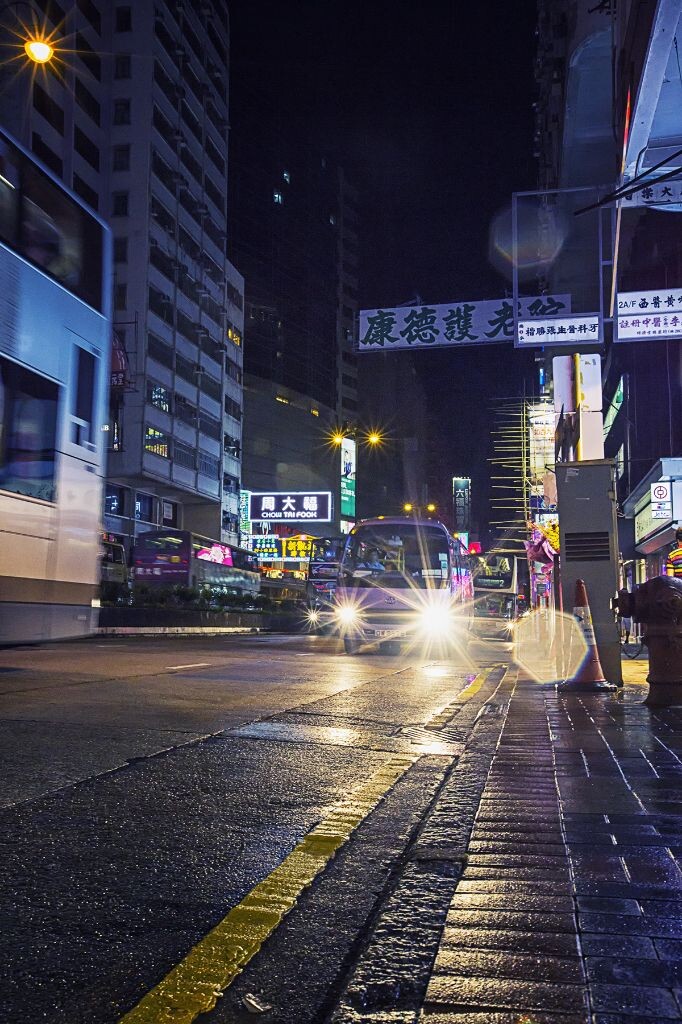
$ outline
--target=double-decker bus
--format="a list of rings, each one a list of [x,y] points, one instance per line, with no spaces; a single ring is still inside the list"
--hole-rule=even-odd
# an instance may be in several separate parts
[[[29,642],[90,634],[96,625],[105,444],[108,371],[111,341],[111,271],[110,238],[105,224],[14,140],[0,130],[0,444],[0,643]]]
[[[465,637],[473,591],[468,556],[461,542],[452,536],[444,525],[438,521],[399,517],[386,517],[365,520],[355,526],[348,535],[341,557],[333,613],[342,636],[346,653],[358,653],[367,645],[401,641],[443,645],[462,642]]]
[[[529,571],[527,557],[510,550],[497,549],[488,554],[473,558],[474,614],[472,629],[477,636],[493,639],[511,639],[514,624],[529,607]]]
[[[144,532],[136,538],[133,555],[134,582],[157,586],[211,587],[232,595],[258,595],[260,588],[260,577],[257,557],[253,552],[187,531],[168,528]]]

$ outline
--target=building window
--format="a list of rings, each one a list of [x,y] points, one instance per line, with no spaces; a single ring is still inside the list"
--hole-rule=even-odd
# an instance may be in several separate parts
[[[284,199],[283,194],[280,190],[276,189],[273,192],[273,202],[277,205],[283,205]]]
[[[92,0],[78,0],[77,7],[84,15],[98,34],[101,32],[101,17],[99,12]]]
[[[124,503],[125,489],[122,487],[108,485],[105,496],[104,509],[106,515],[124,516],[125,501]]]
[[[128,216],[129,200],[129,196],[128,192],[117,192],[113,194],[112,201],[112,215],[117,216]]]
[[[92,166],[94,170],[99,171],[100,165],[100,156],[98,148],[78,126],[74,127],[74,149]]]
[[[115,17],[115,32],[128,32],[132,30],[132,10],[131,6],[120,6],[116,8]]]
[[[145,451],[152,453],[163,458],[169,458],[169,438],[165,433],[151,426],[147,426],[146,429],[144,447]]]
[[[119,80],[130,79],[131,75],[131,56],[128,54],[119,54],[115,56],[114,67],[114,77]]]
[[[130,167],[130,145],[117,145],[113,147],[113,158],[112,165],[114,171],[128,171]]]
[[[97,440],[93,435],[95,415],[95,397],[98,363],[97,358],[91,353],[80,347],[76,348],[77,353],[75,373],[75,391],[73,396],[72,419],[72,443],[95,451]]]
[[[137,492],[135,496],[135,519],[139,521],[154,522],[154,497],[148,494]]]
[[[99,200],[97,192],[86,183],[78,174],[74,172],[73,181],[73,185],[74,191],[90,205],[94,210],[98,210]]]
[[[168,413],[171,411],[171,393],[167,388],[151,380],[147,380],[147,401],[156,408]]]
[[[224,401],[225,412],[236,420],[240,420],[242,415],[241,407],[239,403],[227,395]]]
[[[54,502],[55,453],[58,388],[56,384],[12,362],[0,358],[0,472],[0,489]]]
[[[114,101],[113,122],[116,125],[129,125],[131,122],[131,101],[128,99],[118,99]]]
[[[32,150],[35,156],[39,159],[58,176],[61,177],[63,173],[63,162],[43,140],[39,134],[34,132],[32,135]]]
[[[128,239],[125,237],[119,237],[114,239],[113,249],[114,251],[114,263],[127,263],[127,253]]]
[[[75,80],[75,98],[79,105],[90,117],[96,125],[100,126],[101,114],[100,104],[84,85],[78,77]]]
[[[33,104],[36,111],[41,114],[44,119],[62,135],[64,131],[64,112],[62,109],[37,82],[34,82],[33,89]]]
[[[199,449],[198,458],[198,468],[199,472],[213,479],[219,479],[220,464],[218,459],[214,456]]]
[[[75,50],[78,56],[84,65],[97,80],[101,81],[101,59],[81,32],[77,32],[75,39]]]
[[[116,284],[114,290],[114,306],[115,310],[125,310],[127,303],[127,284]]]

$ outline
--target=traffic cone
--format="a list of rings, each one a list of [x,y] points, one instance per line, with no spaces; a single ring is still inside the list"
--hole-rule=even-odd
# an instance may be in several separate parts
[[[577,671],[571,679],[567,679],[557,684],[557,689],[566,692],[604,692],[614,690],[615,686],[607,681],[603,672],[599,657],[585,583],[583,579],[577,579],[576,584],[573,614],[580,627],[587,646],[587,651]]]

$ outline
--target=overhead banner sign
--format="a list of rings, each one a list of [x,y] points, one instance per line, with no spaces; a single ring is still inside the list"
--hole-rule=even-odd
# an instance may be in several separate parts
[[[513,300],[507,298],[498,300],[458,301],[444,304],[365,310],[360,311],[358,351],[369,352],[444,347],[459,348],[466,345],[495,344],[514,340],[515,320]],[[571,295],[556,295],[519,299],[517,314],[524,321],[571,312]]]
[[[249,497],[249,510],[248,519],[253,522],[276,521],[298,521],[327,522],[331,521],[331,492],[250,492]]]
[[[633,292],[618,292],[616,300],[616,341],[625,342],[643,339],[659,339],[682,338],[682,288],[676,289],[664,288],[664,289]]]

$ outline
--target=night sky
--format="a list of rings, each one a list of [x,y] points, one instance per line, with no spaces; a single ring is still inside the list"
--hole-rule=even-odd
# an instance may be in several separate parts
[[[341,163],[362,194],[360,308],[403,304],[417,295],[426,303],[501,297],[511,287],[488,262],[488,229],[495,212],[510,201],[512,191],[535,188],[536,168],[532,153],[536,6],[532,0],[501,4],[392,0],[295,0],[287,4],[265,0],[238,0],[230,5],[233,73],[261,74],[308,124],[311,139]],[[432,493],[443,501],[453,474],[473,476],[475,509],[485,519],[490,418],[496,397],[520,394],[525,377],[531,387],[532,355],[515,353],[511,344],[459,351],[425,351],[413,355],[429,397],[433,426]]]

